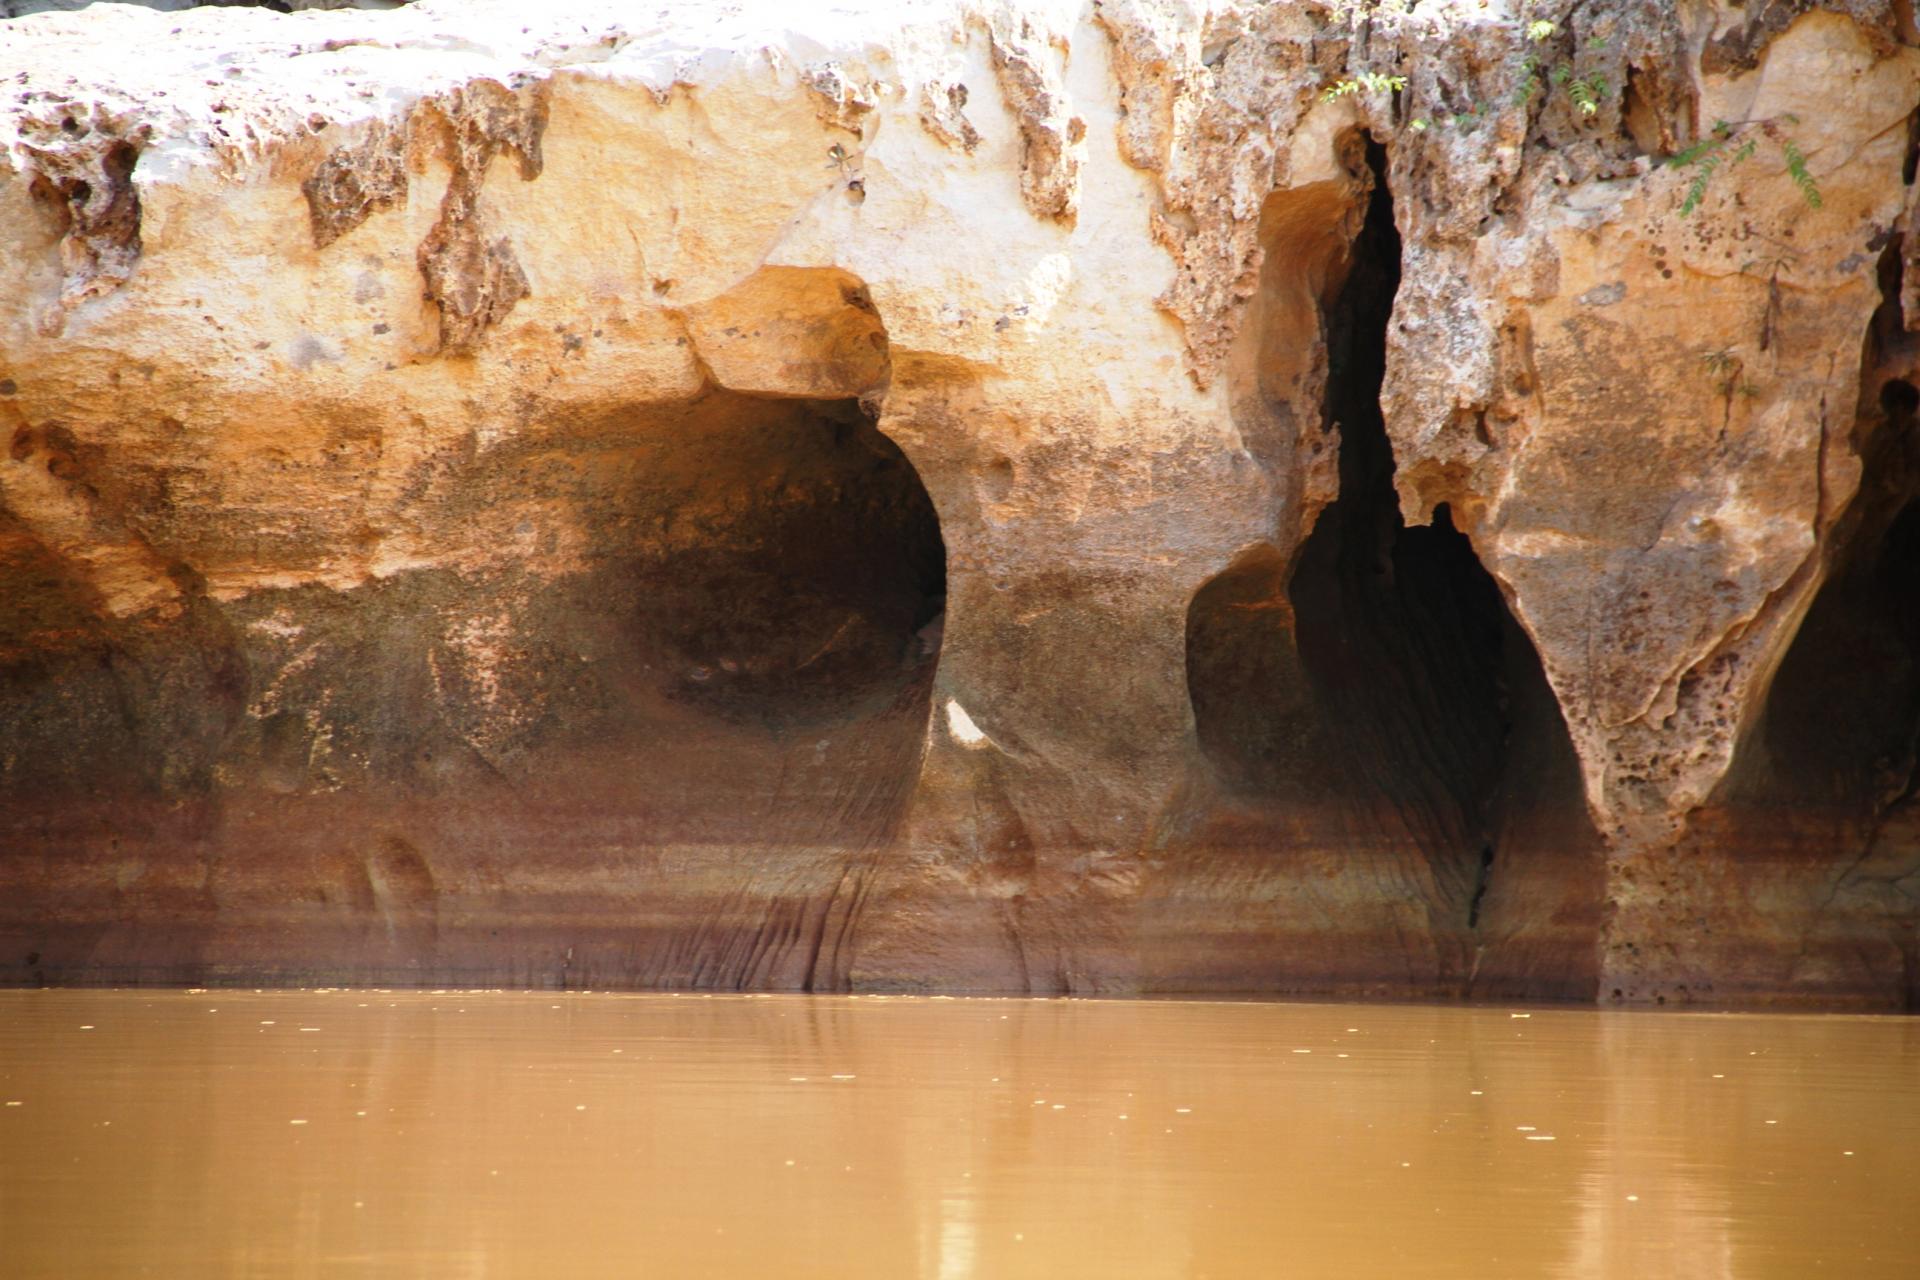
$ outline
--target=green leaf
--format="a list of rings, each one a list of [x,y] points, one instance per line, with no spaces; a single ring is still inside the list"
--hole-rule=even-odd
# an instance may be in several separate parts
[[[1406,88],[1408,81],[1406,76],[1367,71],[1351,77],[1342,78],[1322,91],[1322,100],[1331,103],[1341,98],[1364,91],[1377,92],[1399,92]]]
[[[1583,114],[1589,116],[1596,114],[1601,100],[1605,97],[1608,87],[1606,80],[1600,74],[1596,73],[1585,78],[1573,80],[1568,87],[1569,96]]]
[[[1665,160],[1667,167],[1678,168],[1690,166],[1698,162],[1708,153],[1718,151],[1724,147],[1724,142],[1715,136],[1699,140]]]
[[[1782,146],[1789,175],[1810,208],[1820,209],[1823,202],[1817,183],[1809,171],[1804,154],[1792,140],[1787,140]]]
[[[1718,150],[1698,158],[1696,175],[1690,184],[1680,209],[1681,216],[1687,216],[1696,210],[1705,195],[1714,173],[1722,163],[1723,155]]]

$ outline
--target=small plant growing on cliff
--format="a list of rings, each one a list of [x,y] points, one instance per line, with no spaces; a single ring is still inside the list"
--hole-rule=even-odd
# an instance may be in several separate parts
[[[1730,348],[1720,348],[1704,354],[1701,359],[1713,381],[1716,389],[1720,395],[1731,395],[1742,369],[1742,363]]]
[[[1799,189],[1808,206],[1818,210],[1822,205],[1822,198],[1816,181],[1809,172],[1805,157],[1793,140],[1789,136],[1781,141],[1785,167],[1791,179]]]
[[[1591,116],[1597,113],[1599,104],[1608,94],[1608,85],[1604,77],[1597,72],[1584,77],[1571,77],[1570,68],[1563,65],[1555,69],[1556,82],[1565,84],[1568,95],[1583,115]]]
[[[1596,71],[1584,76],[1575,76],[1572,63],[1557,60],[1540,48],[1558,32],[1558,26],[1551,21],[1535,20],[1527,23],[1524,32],[1527,41],[1537,47],[1522,59],[1522,78],[1514,94],[1515,106],[1524,106],[1546,84],[1563,89],[1577,110],[1584,116],[1593,117],[1610,92],[1610,86],[1604,75]],[[1604,38],[1596,37],[1589,42],[1589,48],[1600,49],[1608,44]]]
[[[1766,241],[1774,247],[1774,253],[1742,263],[1740,270],[1742,275],[1759,276],[1763,270],[1767,281],[1767,299],[1758,340],[1760,351],[1766,351],[1770,348],[1775,338],[1784,303],[1780,280],[1782,272],[1788,270],[1801,256],[1801,252],[1790,245],[1763,234],[1755,233],[1759,239]],[[1813,207],[1818,207],[1817,192]]]
[[[1323,101],[1331,103],[1341,98],[1364,92],[1398,92],[1405,89],[1408,83],[1407,76],[1372,72],[1361,72],[1353,76],[1343,78],[1328,86],[1322,93]]]
[[[1593,117],[1612,92],[1605,75],[1597,71],[1577,76],[1572,65],[1545,46],[1560,30],[1557,23],[1539,18],[1524,23],[1517,32],[1530,47],[1520,62],[1521,78],[1512,96],[1514,106],[1524,106],[1544,90],[1561,89],[1582,117]],[[1407,75],[1364,71],[1336,80],[1322,91],[1323,100],[1330,103],[1362,92],[1397,93],[1408,87]],[[1446,115],[1414,118],[1407,123],[1413,131],[1422,132],[1437,124],[1473,128],[1492,110],[1488,103],[1477,102],[1468,110]],[[1349,16],[1373,11],[1357,3],[1335,13]],[[1609,42],[1598,36],[1589,42],[1589,48],[1602,49]]]
[[[1725,440],[1730,429],[1736,397],[1747,400],[1758,399],[1763,393],[1763,387],[1746,375],[1744,360],[1730,347],[1723,347],[1706,352],[1700,357],[1714,391],[1723,401],[1723,416],[1719,434],[1721,441]]]
[[[1799,123],[1796,116],[1783,115],[1762,120],[1736,123],[1718,120],[1708,135],[1667,159],[1669,168],[1692,170],[1694,174],[1680,208],[1681,216],[1688,216],[1698,208],[1717,174],[1734,169],[1755,155],[1762,137],[1779,147],[1786,172],[1809,208],[1819,209],[1823,202],[1818,185],[1808,168],[1805,155],[1783,126]]]

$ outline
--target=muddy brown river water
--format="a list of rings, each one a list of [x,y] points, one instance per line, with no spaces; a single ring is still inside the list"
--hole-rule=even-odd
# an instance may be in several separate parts
[[[689,1277],[1899,1277],[1920,1277],[1920,1021],[1890,1018],[1703,1015],[1368,1005],[422,992],[0,991],[0,1277],[212,1276]]]

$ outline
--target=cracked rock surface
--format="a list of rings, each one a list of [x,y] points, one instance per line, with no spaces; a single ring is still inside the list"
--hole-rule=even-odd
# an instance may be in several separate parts
[[[1920,34],[1894,1],[847,0],[818,5],[416,0],[412,5],[6,5],[0,46],[0,981],[386,982],[1054,992],[1253,991],[1912,1007],[1920,1001],[1920,390],[1920,264],[1912,235]]]

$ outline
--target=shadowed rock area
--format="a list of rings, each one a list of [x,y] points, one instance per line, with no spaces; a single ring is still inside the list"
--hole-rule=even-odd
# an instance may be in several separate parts
[[[1324,509],[1291,570],[1270,549],[1248,553],[1197,592],[1188,615],[1187,664],[1199,742],[1223,789],[1207,820],[1238,857],[1281,865],[1316,864],[1323,903],[1357,936],[1402,930],[1422,943],[1398,958],[1407,967],[1391,987],[1372,975],[1379,958],[1325,947],[1325,919],[1275,914],[1268,929],[1293,934],[1298,953],[1267,979],[1278,988],[1379,987],[1437,994],[1507,992],[1576,997],[1592,985],[1600,848],[1586,828],[1570,746],[1532,647],[1443,505],[1431,526],[1406,527],[1393,492],[1393,466],[1377,400],[1401,252],[1381,148],[1368,146],[1372,191],[1345,277],[1326,317],[1328,419],[1339,431],[1339,498]]]
[[[578,572],[535,583],[509,565],[481,574],[405,571],[345,592],[293,587],[216,603],[184,575],[172,618],[103,623],[87,590],[15,521],[7,526],[4,845],[7,900],[97,920],[80,955],[54,936],[29,945],[33,978],[61,979],[68,964],[111,978],[193,978],[200,946],[230,948],[232,966],[405,975],[429,957],[441,977],[490,972],[499,930],[560,957],[560,975],[597,981],[595,942],[617,934],[622,978],[652,983],[804,986],[833,958],[823,934],[843,870],[889,837],[913,782],[938,644],[945,561],[936,517],[911,466],[853,402],[780,400],[713,391],[676,410],[549,423],[537,441],[423,470],[411,508],[424,519],[513,530],[559,514],[577,540]],[[650,931],[645,890],[672,869],[673,916],[705,897],[695,940],[670,919]],[[128,934],[109,924],[130,898],[156,915]],[[735,873],[746,865],[768,902],[735,904]],[[107,885],[82,872],[103,849],[115,857]]]

